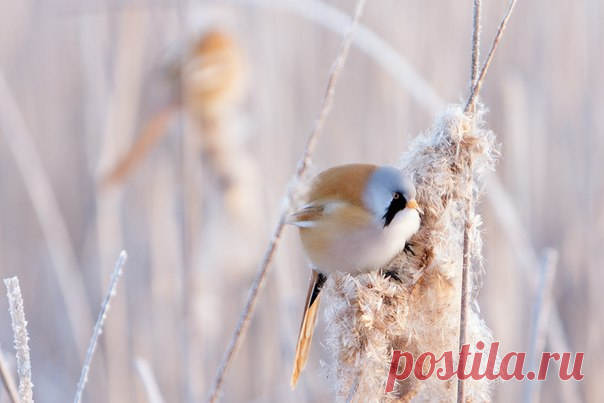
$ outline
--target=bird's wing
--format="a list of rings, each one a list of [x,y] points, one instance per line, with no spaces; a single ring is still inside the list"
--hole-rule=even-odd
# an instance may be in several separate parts
[[[297,211],[291,214],[288,218],[288,223],[300,227],[311,227],[317,222],[321,219],[325,212],[326,204],[314,204],[312,205],[308,205]]]
[[[291,379],[292,390],[296,385],[300,375],[306,364],[317,318],[321,289],[326,280],[325,276],[313,269],[306,299],[304,312],[299,334]]]

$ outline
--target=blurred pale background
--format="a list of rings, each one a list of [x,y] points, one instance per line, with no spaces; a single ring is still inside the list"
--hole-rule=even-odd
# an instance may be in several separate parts
[[[65,402],[73,398],[85,347],[116,257],[125,248],[130,256],[93,363],[85,402],[148,402],[140,368],[148,365],[166,402],[192,402],[204,399],[282,205],[282,196],[320,105],[329,70],[341,42],[342,26],[331,7],[351,15],[353,1],[117,1],[0,0],[0,67],[2,71],[0,121],[0,277],[20,276],[30,333],[36,402]],[[600,0],[520,0],[483,89],[487,125],[496,132],[503,149],[496,177],[488,180],[489,197],[484,198],[485,270],[479,299],[482,313],[504,351],[527,351],[533,291],[527,282],[538,271],[534,256],[551,246],[561,253],[554,284],[554,302],[571,352],[585,352],[584,381],[561,384],[554,364],[542,389],[541,401],[602,401],[604,394],[603,316],[604,214],[604,114],[604,3]],[[290,228],[286,233],[251,329],[225,385],[224,402],[314,402],[334,400],[320,369],[322,325],[318,329],[309,365],[296,392],[290,390],[289,377],[308,273],[295,232]],[[415,89],[402,85],[379,62],[354,45],[336,93],[335,106],[317,148],[313,171],[348,162],[395,163],[413,136],[428,127],[439,105],[416,94],[418,79],[400,70]],[[208,30],[218,28],[231,34],[241,46],[247,83],[244,99],[219,116],[219,135],[227,136],[216,158],[203,136],[210,131],[190,110],[173,116],[165,134],[124,182],[104,192],[98,186],[103,174],[123,155],[151,118],[186,91],[168,71],[187,59],[187,46]],[[362,22],[405,59],[445,102],[459,102],[467,96],[470,54],[471,0],[369,0]],[[507,6],[507,1],[483,2],[483,55]],[[6,298],[0,298],[0,343],[7,360],[14,360]],[[496,386],[495,401],[519,401],[523,384],[511,381]],[[232,179],[222,177],[221,168],[236,177],[237,192],[227,193]],[[22,114],[26,137],[15,128],[15,114]],[[8,401],[1,389],[0,402]]]

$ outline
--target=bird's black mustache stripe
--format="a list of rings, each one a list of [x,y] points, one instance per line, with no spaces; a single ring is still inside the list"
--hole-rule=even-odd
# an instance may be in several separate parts
[[[396,213],[402,210],[406,207],[407,202],[404,196],[398,191],[393,198],[383,217],[384,221],[384,227],[387,227],[392,221],[395,217]]]

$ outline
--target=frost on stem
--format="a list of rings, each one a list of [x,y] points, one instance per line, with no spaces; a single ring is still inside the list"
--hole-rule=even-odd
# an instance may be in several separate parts
[[[387,265],[387,270],[395,270],[401,279],[400,283],[374,272],[353,277],[347,274],[332,275],[325,286],[327,337],[325,345],[332,357],[326,369],[340,399],[346,399],[358,379],[358,388],[352,400],[360,402],[381,401],[451,401],[455,397],[457,378],[442,382],[435,375],[424,381],[418,381],[412,376],[396,384],[393,393],[383,394],[394,350],[410,351],[416,359],[423,352],[432,352],[438,358],[446,351],[453,351],[454,367],[457,368],[463,238],[466,207],[470,204],[470,249],[474,262],[469,281],[470,298],[467,320],[467,342],[474,353],[477,341],[485,342],[481,368],[485,370],[492,334],[479,315],[475,298],[481,258],[480,216],[474,213],[474,205],[481,194],[480,173],[493,169],[498,152],[494,134],[481,124],[482,109],[478,107],[473,117],[465,115],[461,106],[450,106],[435,122],[430,130],[415,138],[400,164],[401,169],[413,176],[417,191],[417,201],[424,211],[420,230],[409,242],[415,255],[403,252]],[[490,399],[491,382],[484,378],[478,381],[468,379],[465,383],[465,396],[470,401],[485,401]],[[472,367],[473,353],[466,363],[467,372]],[[402,372],[405,360],[401,360],[398,373]]]
[[[27,322],[25,318],[23,301],[17,276],[3,280],[7,290],[7,294],[9,305],[9,310],[12,321],[12,326],[14,337],[14,347],[16,351],[17,369],[19,380],[19,389],[18,391],[21,402],[26,403],[33,403],[33,388],[29,344],[28,346],[29,338],[27,330]]]

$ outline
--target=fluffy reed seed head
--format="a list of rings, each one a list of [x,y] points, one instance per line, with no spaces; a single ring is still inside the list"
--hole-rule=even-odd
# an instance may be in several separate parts
[[[257,187],[259,173],[257,163],[249,152],[247,135],[242,124],[244,113],[242,108],[248,96],[248,61],[240,40],[235,34],[224,28],[217,27],[208,30],[188,47],[183,63],[176,63],[179,68],[172,72],[181,82],[183,93],[183,106],[199,135],[194,141],[207,165],[211,180],[215,183],[223,197],[222,201],[233,224],[253,229],[259,225],[258,212],[260,208]]]
[[[185,102],[188,112],[203,119],[213,119],[231,110],[241,103],[246,93],[246,61],[240,45],[232,35],[222,30],[214,30],[207,33],[192,46],[182,70],[182,74]]]
[[[413,176],[417,191],[417,201],[424,211],[420,231],[409,241],[415,255],[402,252],[385,269],[397,271],[401,283],[385,278],[378,272],[351,277],[348,273],[331,276],[324,288],[327,325],[326,349],[332,354],[326,369],[340,399],[346,399],[356,386],[353,401],[361,402],[382,401],[451,401],[455,397],[457,378],[442,382],[434,375],[426,381],[417,381],[414,376],[396,383],[394,392],[385,395],[385,387],[394,349],[411,352],[415,359],[424,352],[432,352],[438,360],[445,351],[453,351],[454,367],[457,368],[458,354],[463,238],[466,206],[472,212],[480,193],[480,173],[493,168],[498,153],[494,134],[482,125],[480,107],[473,117],[466,116],[460,106],[450,106],[435,122],[431,129],[415,138],[400,164],[402,170]],[[470,299],[467,321],[467,342],[475,353],[477,341],[484,341],[482,367],[484,371],[492,337],[490,331],[479,315],[475,298],[476,278],[481,264],[474,264],[469,279]],[[466,397],[469,401],[488,401],[492,382],[485,379],[465,381]],[[480,217],[471,212],[470,220],[469,243],[474,260],[480,263],[481,238],[479,233]],[[467,371],[472,366],[473,353],[466,364]],[[398,372],[402,372],[405,359],[401,359]],[[442,361],[435,368],[443,368]]]

